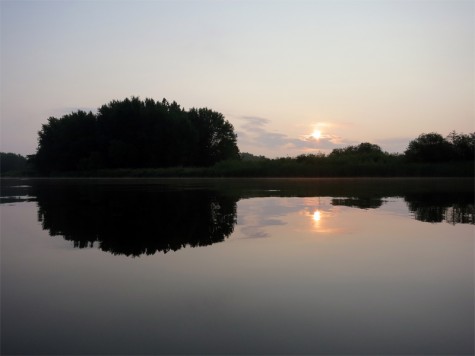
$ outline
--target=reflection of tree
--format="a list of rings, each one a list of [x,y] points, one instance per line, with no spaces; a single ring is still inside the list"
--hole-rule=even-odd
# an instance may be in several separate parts
[[[35,192],[38,204],[38,216],[44,229],[48,229],[52,236],[61,235],[67,240],[74,241],[74,246],[82,248],[98,243],[101,249],[112,253],[136,256],[143,254],[153,254],[159,251],[166,252],[171,250],[175,251],[186,246],[204,246],[223,241],[232,233],[236,220],[236,200],[209,190],[188,190],[176,191],[152,189],[135,186],[125,190],[123,185],[119,188],[91,186],[61,186],[59,187],[42,187]]]
[[[449,223],[453,224],[460,223],[471,224],[475,224],[475,208],[474,204],[469,204],[463,205],[459,204],[455,204],[448,208],[445,213],[445,220]]]
[[[475,208],[473,198],[471,195],[464,193],[441,193],[435,194],[423,193],[419,194],[413,193],[405,196],[405,200],[407,203],[409,210],[414,213],[415,219],[426,222],[430,222],[433,223],[445,221],[452,224],[463,223],[475,224]]]
[[[2,181],[0,185],[0,204],[5,204],[24,201],[37,201],[39,221],[53,235],[60,235],[73,242],[78,247],[97,245],[103,250],[114,254],[137,255],[178,250],[186,246],[203,246],[222,241],[231,234],[236,223],[236,204],[239,199],[259,197],[332,197],[332,204],[366,209],[379,207],[390,197],[403,197],[415,219],[427,222],[437,222],[446,221],[452,224],[475,224],[475,209],[472,179],[327,179],[309,180],[290,179],[234,180],[209,179],[171,180],[167,179],[75,180],[12,179]]]
[[[359,208],[362,209],[375,209],[381,207],[383,203],[383,199],[376,197],[350,197],[346,198],[332,198],[332,205],[336,206],[340,205]]]

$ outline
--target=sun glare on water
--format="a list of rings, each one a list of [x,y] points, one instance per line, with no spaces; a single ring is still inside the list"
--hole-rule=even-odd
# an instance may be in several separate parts
[[[321,215],[320,211],[316,210],[313,214],[313,220],[317,222],[321,220]]]

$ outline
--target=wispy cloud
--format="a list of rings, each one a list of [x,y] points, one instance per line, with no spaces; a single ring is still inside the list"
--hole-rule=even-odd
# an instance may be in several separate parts
[[[269,119],[255,116],[244,116],[239,118],[242,123],[237,131],[239,144],[252,152],[253,148],[258,150],[264,148],[269,150],[273,150],[277,153],[282,151],[292,155],[306,153],[321,151],[328,151],[343,145],[353,144],[345,140],[341,137],[334,135],[326,134],[317,139],[310,135],[305,135],[298,137],[292,137],[288,135],[270,130],[266,127],[272,122]]]

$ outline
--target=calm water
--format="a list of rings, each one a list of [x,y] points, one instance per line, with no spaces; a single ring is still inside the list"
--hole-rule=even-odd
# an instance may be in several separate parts
[[[144,180],[1,180],[1,346],[3,354],[109,354],[178,353],[299,354],[474,354],[474,229],[475,217],[473,181],[447,179],[227,180]]]

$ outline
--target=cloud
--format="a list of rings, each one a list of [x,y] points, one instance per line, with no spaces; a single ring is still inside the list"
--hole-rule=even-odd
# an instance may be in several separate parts
[[[318,210],[328,222],[318,228],[318,232],[332,233],[337,227],[329,225],[325,227],[329,222],[331,225],[331,218],[339,208],[334,205],[330,197],[308,197],[304,198],[288,197],[284,198],[280,197],[263,197],[258,199],[243,199],[238,202],[238,232],[237,236],[240,238],[271,238],[274,236],[272,227],[277,226],[281,226],[283,231],[288,231],[285,226],[288,225],[290,215],[293,216],[305,217],[307,222],[313,222],[314,213]],[[308,224],[304,223],[298,227],[304,229],[309,229]],[[290,221],[296,221],[292,217]]]
[[[263,148],[273,150],[274,152],[291,153],[292,155],[319,151],[327,151],[346,145],[353,143],[349,142],[338,136],[328,134],[316,139],[310,135],[298,137],[291,137],[285,134],[269,130],[266,126],[272,122],[269,119],[255,116],[243,116],[239,118],[243,124],[239,125],[240,129],[237,132],[239,144],[247,149],[258,149]]]
[[[312,149],[332,149],[340,147],[343,145],[349,145],[354,143],[352,141],[344,140],[341,136],[326,134],[328,135],[323,135],[317,139],[309,135],[303,136],[298,139],[290,139],[295,148],[299,149],[303,149],[307,148]]]
[[[265,118],[252,116],[244,116],[240,118],[244,123],[240,127],[241,129],[237,131],[239,142],[247,145],[259,147],[273,148],[285,146],[288,142],[288,137],[284,134],[269,131],[264,127],[271,122],[270,120]]]
[[[240,118],[246,122],[242,127],[246,130],[260,131],[264,131],[263,126],[271,122],[270,121],[269,119],[253,116],[244,116]]]

